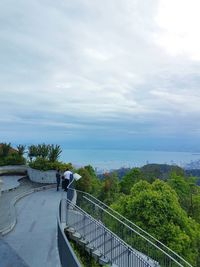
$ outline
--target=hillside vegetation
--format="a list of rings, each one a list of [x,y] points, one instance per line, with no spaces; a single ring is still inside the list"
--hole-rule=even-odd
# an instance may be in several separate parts
[[[196,184],[197,178],[185,175],[184,170],[176,166],[154,164],[150,164],[140,168],[135,168],[125,171],[123,176],[119,178],[117,172],[106,173],[99,179],[91,166],[86,166],[77,170],[83,178],[76,183],[76,188],[94,195],[108,205],[119,212],[127,218],[151,234],[184,258],[194,266],[200,266],[200,187]]]

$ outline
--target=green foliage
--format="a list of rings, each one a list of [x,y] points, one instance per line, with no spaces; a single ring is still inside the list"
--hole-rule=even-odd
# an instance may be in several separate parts
[[[125,194],[129,194],[132,187],[135,183],[142,179],[143,179],[143,175],[140,169],[138,168],[134,168],[132,169],[127,173],[125,175],[122,179],[119,185],[120,185],[120,191]]]
[[[50,146],[43,143],[44,144],[39,144],[37,147],[37,156],[42,157],[44,159],[46,159],[47,158],[49,154]]]
[[[74,251],[78,259],[81,264],[81,266],[86,267],[101,267],[101,265],[97,262],[95,260],[84,248],[74,241],[72,240],[70,240],[70,244]]]
[[[13,165],[24,165],[26,162],[25,158],[22,156],[16,153],[11,153],[13,154],[9,154],[7,157],[3,158],[0,158],[0,166]]]
[[[199,186],[196,185],[196,178],[194,177],[186,177],[177,175],[174,173],[172,173],[168,181],[167,182],[176,192],[178,196],[179,202],[181,206],[187,213],[190,216],[194,219],[199,223],[200,223],[200,191]]]
[[[112,205],[113,208],[141,227],[149,232],[162,242],[194,264],[196,264],[198,253],[199,231],[199,226],[195,221],[188,217],[185,211],[180,206],[176,192],[166,183],[157,179],[156,181],[151,184],[146,181],[141,181],[137,183],[132,187],[130,195],[126,196],[121,196],[121,198]]]
[[[0,147],[0,166],[13,165],[22,165],[26,163],[26,162],[25,158],[14,149],[12,148],[10,143],[2,143]]]
[[[26,146],[22,145],[18,145],[17,147],[18,151],[18,153],[20,156],[24,156],[23,155],[25,151]]]
[[[76,188],[76,189],[90,193],[95,196],[98,196],[101,186],[101,184],[98,178],[97,177],[95,172],[91,165],[87,165],[89,166],[86,166],[77,170],[77,174],[78,172],[82,177],[81,179],[77,181],[75,186]]]
[[[30,160],[31,162],[34,157],[37,157],[38,153],[37,146],[33,145],[32,145],[28,147],[28,156]]]
[[[60,146],[58,145],[47,145],[43,143],[44,144],[33,145],[29,146],[28,149],[28,154],[30,161],[29,163],[30,167],[40,170],[46,171],[47,170],[52,170],[59,169],[63,172],[67,167],[72,168],[72,165],[69,163],[66,164],[58,161],[58,159],[62,151]]]
[[[4,158],[8,156],[11,149],[11,143],[2,143],[0,149],[0,157]]]
[[[195,219],[200,225],[200,188],[198,193],[199,194],[197,194],[193,196],[192,197],[192,207],[193,205],[192,214],[192,218]]]
[[[101,191],[99,197],[102,201],[108,205],[109,205],[114,202],[117,197],[118,199],[119,193],[119,181],[116,173],[106,174],[102,182],[102,186]]]
[[[175,174],[183,176],[184,174],[184,173],[183,169],[177,166],[175,166],[164,164],[147,164],[141,168],[141,172],[142,172],[144,177],[145,177],[147,181],[152,182],[156,180],[156,179],[167,180],[167,179],[170,175],[170,173],[174,172]]]
[[[72,167],[71,163],[64,163],[57,161],[51,162],[47,159],[41,157],[37,157],[35,160],[29,163],[29,166],[32,168],[44,171],[50,170],[54,170],[61,169],[59,170],[63,171],[67,168],[72,169]]]
[[[49,146],[48,157],[49,161],[53,162],[57,161],[59,157],[62,152],[62,150],[60,146],[59,145],[55,145],[55,147],[53,144]]]

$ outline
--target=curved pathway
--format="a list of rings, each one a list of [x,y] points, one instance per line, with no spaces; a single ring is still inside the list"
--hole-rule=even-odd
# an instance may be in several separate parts
[[[19,186],[20,184],[18,180],[24,176],[20,175],[22,176],[15,175],[11,175],[13,176],[1,176],[1,178],[3,182],[2,191],[6,191],[12,189],[13,189]]]
[[[17,223],[12,232],[3,237],[0,249],[0,258],[4,260],[1,263],[1,267],[16,267],[16,257],[20,261],[21,259],[21,266],[38,267],[60,267],[60,262],[57,247],[57,215],[59,202],[63,193],[61,191],[57,192],[55,188],[38,192],[27,196],[18,202],[16,206],[17,212]],[[1,251],[2,246],[6,247],[14,252],[10,258],[6,257],[6,251],[5,249]]]

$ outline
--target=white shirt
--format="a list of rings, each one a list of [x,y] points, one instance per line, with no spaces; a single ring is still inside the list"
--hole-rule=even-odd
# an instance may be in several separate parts
[[[65,171],[63,175],[64,175],[64,179],[70,180],[70,175],[73,173],[70,171]]]

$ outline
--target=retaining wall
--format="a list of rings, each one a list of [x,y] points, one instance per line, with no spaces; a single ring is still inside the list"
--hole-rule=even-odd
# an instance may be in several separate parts
[[[27,172],[30,180],[34,182],[41,183],[56,183],[56,171],[54,170],[42,171],[30,168],[29,166],[27,169]]]
[[[0,175],[3,174],[15,174],[13,173],[17,174],[15,173],[20,174],[26,174],[27,168],[27,166],[25,165],[10,165],[6,166],[1,166],[0,169]]]

